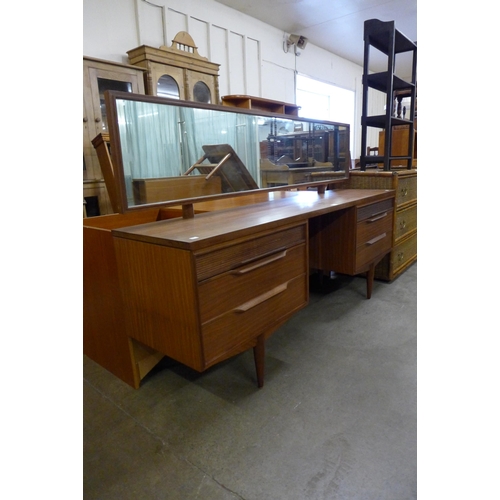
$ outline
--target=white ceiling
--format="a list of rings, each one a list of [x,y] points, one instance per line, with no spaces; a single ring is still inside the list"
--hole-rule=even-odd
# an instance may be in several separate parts
[[[363,31],[364,21],[370,19],[378,19],[382,21],[395,21],[396,28],[412,41],[417,41],[417,0],[217,0],[218,2],[282,30],[288,34],[296,34],[306,37],[309,42],[362,66],[364,50]],[[410,66],[410,58],[403,54],[396,59],[396,72],[403,77],[408,77],[411,73]],[[370,71],[380,71],[386,69],[386,58],[371,50],[370,57]]]

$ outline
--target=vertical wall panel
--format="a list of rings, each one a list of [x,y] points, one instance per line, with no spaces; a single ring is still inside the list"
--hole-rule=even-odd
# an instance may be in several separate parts
[[[233,32],[229,32],[229,39],[228,47],[229,55],[229,59],[231,63],[229,70],[230,81],[229,92],[231,94],[247,94],[245,82],[246,78],[245,71],[244,46],[244,39],[243,35]]]
[[[215,63],[220,64],[219,71],[219,82],[220,96],[229,95],[229,62],[228,45],[227,41],[228,33],[226,29],[212,24],[211,31],[210,61]]]
[[[295,85],[294,70],[289,68],[285,68],[268,61],[263,60],[262,65],[262,95],[269,99],[273,99],[290,103],[295,103]]]
[[[208,53],[199,52],[211,61],[220,64],[219,75],[220,95],[244,91],[249,94],[294,103],[294,70],[316,79],[356,91],[358,103],[353,133],[357,144],[359,144],[361,104],[359,94],[361,90],[362,67],[311,44],[297,57],[283,51],[283,31],[247,16],[236,13],[231,9],[212,0],[83,0],[83,53],[87,56],[124,63],[128,62],[127,51],[147,41],[154,46],[163,44],[170,47],[172,39],[180,31],[188,31],[188,16],[194,16],[209,26]],[[161,32],[159,16],[153,16],[153,35],[150,39],[151,32],[143,27],[145,18],[141,26],[139,7],[142,3],[154,4],[148,8],[152,11],[160,9],[154,5],[164,6],[166,31],[164,43],[156,41]],[[228,33],[230,29],[246,37],[246,56],[244,60],[245,80],[242,85],[242,51],[231,50],[237,59],[229,59]],[[255,57],[255,39],[258,43],[260,54],[260,76],[256,76]],[[230,69],[234,64],[240,68],[233,73],[237,81],[230,83]],[[199,37],[190,33],[201,48],[202,42]]]
[[[172,41],[177,33],[181,31],[188,31],[188,16],[185,14],[168,8],[167,13],[167,19],[166,26],[167,30],[166,41],[165,46],[169,47],[172,45]]]
[[[246,38],[246,90],[248,95],[257,96],[261,96],[261,72],[260,49],[260,42],[254,39]]]
[[[140,45],[149,45],[154,47],[158,47],[165,44],[164,13],[165,7],[141,0],[138,4],[138,15],[139,33]]]
[[[189,20],[189,33],[193,39],[198,49],[198,52],[200,56],[209,58],[209,26],[207,22],[191,17]]]

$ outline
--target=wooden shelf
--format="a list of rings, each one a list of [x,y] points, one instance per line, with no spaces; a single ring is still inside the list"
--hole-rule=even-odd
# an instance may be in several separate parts
[[[245,95],[228,95],[221,98],[223,106],[228,106],[237,107],[245,109],[259,110],[274,113],[284,114],[294,116],[298,116],[298,112],[301,107],[293,104],[257,97]]]

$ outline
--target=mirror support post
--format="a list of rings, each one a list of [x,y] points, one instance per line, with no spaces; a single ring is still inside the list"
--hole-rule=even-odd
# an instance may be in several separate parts
[[[194,206],[191,202],[191,204],[188,204],[182,205],[182,216],[185,220],[186,219],[194,218]]]

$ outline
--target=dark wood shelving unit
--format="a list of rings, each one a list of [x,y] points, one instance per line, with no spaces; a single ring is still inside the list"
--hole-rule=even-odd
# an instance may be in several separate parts
[[[385,22],[375,19],[371,19],[364,22],[364,56],[363,79],[362,130],[360,162],[362,172],[366,169],[366,164],[382,163],[385,171],[391,170],[391,162],[396,159],[406,164],[408,170],[412,169],[414,149],[414,126],[416,95],[416,81],[417,45],[396,29],[394,21]],[[391,156],[392,146],[392,127],[404,125],[409,126],[408,152],[403,156]],[[383,155],[369,156],[367,150],[367,137],[368,127],[373,127],[385,130]],[[369,88],[377,90],[386,94],[386,114],[368,116]],[[410,82],[395,75],[396,61],[396,55],[406,52],[412,52],[412,72]],[[387,71],[369,74],[369,62],[371,49],[375,48],[387,56]],[[409,119],[397,117],[395,111],[395,95],[410,97],[409,114]]]

